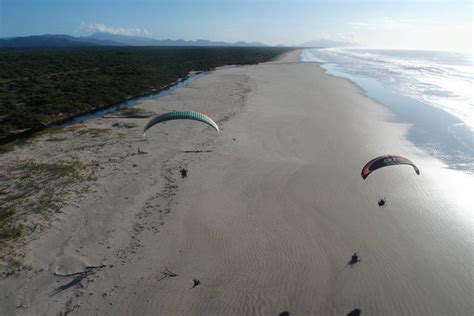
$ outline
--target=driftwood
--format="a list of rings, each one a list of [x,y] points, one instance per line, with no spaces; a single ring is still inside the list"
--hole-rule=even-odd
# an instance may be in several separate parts
[[[166,267],[165,266],[165,271],[161,271],[162,277],[157,280],[160,281],[166,278],[171,277],[175,277],[180,276],[176,273],[172,272]]]
[[[203,153],[212,152],[212,150],[185,150],[181,152],[185,153]]]
[[[106,267],[108,265],[101,265],[99,266],[86,266],[86,270],[78,272],[65,274],[57,273],[55,271],[54,275],[64,277],[75,276],[75,278],[69,282],[65,284],[60,286],[54,290],[48,295],[50,296],[54,296],[64,291],[76,286],[84,287],[82,283],[82,280],[91,274],[94,273],[94,269],[98,269]]]
[[[165,267],[165,271],[164,272],[160,272],[162,273],[164,277],[176,277],[179,275],[175,273],[170,271],[167,267]]]
[[[54,272],[54,275],[57,276],[66,277],[70,276],[83,275],[85,276],[93,272],[94,269],[97,269],[104,268],[108,265],[101,265],[97,266],[86,266],[86,270],[77,272],[65,274]]]

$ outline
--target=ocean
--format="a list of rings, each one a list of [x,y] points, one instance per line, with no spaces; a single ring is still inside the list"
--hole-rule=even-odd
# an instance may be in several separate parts
[[[442,161],[449,168],[458,170],[474,175],[474,103],[473,99],[474,81],[474,68],[472,58],[459,53],[431,51],[393,50],[369,49],[328,48],[326,49],[306,49],[301,53],[300,60],[307,62],[319,62],[328,74],[349,79],[361,88],[366,95],[387,107],[396,114],[398,120],[412,125],[407,138],[421,148]]]

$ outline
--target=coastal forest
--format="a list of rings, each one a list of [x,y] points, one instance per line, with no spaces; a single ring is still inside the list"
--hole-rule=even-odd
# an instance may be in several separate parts
[[[132,97],[153,93],[188,75],[192,71],[203,71],[226,65],[254,64],[270,60],[292,48],[278,47],[133,47],[91,47],[87,48],[48,48],[26,49],[0,49],[0,142],[11,139],[20,133],[37,130],[56,122],[61,122],[75,116],[124,101]]]

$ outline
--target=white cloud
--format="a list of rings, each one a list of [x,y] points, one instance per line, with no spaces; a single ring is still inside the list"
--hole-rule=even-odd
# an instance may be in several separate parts
[[[330,33],[323,33],[322,32],[315,34],[313,37],[313,39],[317,40],[326,39],[330,39],[332,37]]]
[[[350,32],[346,33],[319,33],[315,34],[312,36],[312,40],[329,40],[343,42],[357,43],[357,36],[358,35],[353,32]]]
[[[362,22],[349,22],[348,24],[355,28],[367,27],[371,26],[370,24]]]
[[[416,26],[414,22],[410,20],[400,20],[387,17],[384,17],[378,24],[379,27],[382,27],[388,29],[404,29],[411,28]]]
[[[415,26],[415,22],[411,20],[403,20],[395,19],[388,17],[384,17],[374,21],[370,23],[362,22],[354,21],[356,22],[347,22],[351,27],[355,29],[388,29],[392,30],[399,29],[405,29],[410,28]]]
[[[97,23],[95,24],[91,24],[87,25],[87,31],[93,33],[106,33],[118,35],[139,36],[146,36],[151,35],[149,31],[145,29],[135,28],[111,27],[104,24]]]
[[[353,32],[348,32],[350,33],[339,33],[334,36],[335,40],[346,42],[355,43],[358,43],[357,34]]]

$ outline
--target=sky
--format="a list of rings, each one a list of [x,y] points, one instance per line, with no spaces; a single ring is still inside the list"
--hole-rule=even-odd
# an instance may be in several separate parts
[[[134,35],[162,39],[166,38],[191,40],[200,39],[233,42],[242,40],[263,42],[272,45],[298,45],[312,40],[325,39],[354,42],[363,47],[379,48],[420,49],[472,52],[473,32],[472,18],[474,11],[473,1],[448,0],[252,0],[31,0],[0,0],[0,37],[8,37],[47,34],[66,34],[76,36],[85,36],[99,31],[117,34]]]

